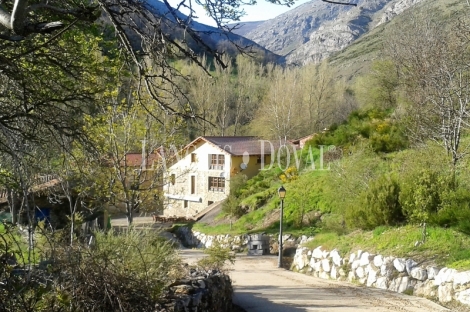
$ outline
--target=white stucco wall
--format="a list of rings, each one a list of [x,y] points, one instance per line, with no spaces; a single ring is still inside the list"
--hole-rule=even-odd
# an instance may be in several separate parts
[[[186,154],[181,156],[179,161],[168,168],[165,179],[166,183],[163,189],[167,200],[164,215],[169,216],[180,216],[191,217],[206,208],[210,202],[217,202],[226,198],[229,193],[230,159],[230,154],[223,151],[219,148],[203,141],[188,150]],[[223,154],[225,157],[225,162],[223,170],[217,169],[209,169],[210,161],[210,154]],[[217,191],[209,190],[209,177],[222,177],[226,178],[224,191]],[[191,195],[191,176],[195,176],[195,193]],[[176,176],[174,185],[170,182],[172,173]],[[196,161],[192,163],[191,158],[192,153],[196,153]],[[185,202],[186,201],[187,206],[185,209]]]

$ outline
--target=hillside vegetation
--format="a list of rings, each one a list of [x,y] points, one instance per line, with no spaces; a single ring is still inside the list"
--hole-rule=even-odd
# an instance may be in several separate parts
[[[195,227],[206,232],[277,232],[279,225],[279,199],[275,190],[283,184],[287,191],[285,202],[285,229],[290,233],[316,235],[310,247],[338,248],[343,251],[365,249],[393,255],[427,259],[439,264],[459,268],[470,268],[468,249],[470,230],[470,183],[468,151],[470,144],[469,127],[470,77],[468,41],[470,31],[468,19],[462,17],[451,22],[444,11],[444,18],[428,11],[410,12],[389,36],[380,51],[382,58],[373,62],[367,71],[345,90],[360,108],[351,112],[344,122],[330,124],[328,131],[318,132],[298,155],[302,161],[300,166],[292,162],[286,163],[289,157],[282,155],[280,164],[252,179],[234,186],[234,190],[220,218],[233,219],[232,225],[227,223],[214,228],[202,225]]]

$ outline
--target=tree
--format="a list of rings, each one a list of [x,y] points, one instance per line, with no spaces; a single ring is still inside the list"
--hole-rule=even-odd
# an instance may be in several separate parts
[[[302,88],[304,108],[308,116],[304,123],[309,126],[306,132],[311,133],[318,132],[331,125],[334,121],[333,117],[337,108],[335,104],[342,94],[342,90],[338,87],[331,69],[328,67],[328,63],[325,61],[320,64],[314,64],[306,66],[301,70],[302,82]]]
[[[259,133],[267,137],[275,138],[282,142],[299,135],[299,131],[303,118],[302,102],[300,96],[300,76],[297,70],[282,69],[273,65],[267,65],[267,79],[272,82],[268,87],[266,94],[257,112],[257,118],[254,125],[259,129]]]
[[[401,25],[402,29],[408,29],[404,32],[398,31],[391,38],[388,52],[396,66],[400,81],[408,97],[409,103],[406,107],[409,124],[408,130],[416,140],[431,139],[441,144],[449,156],[454,167],[461,158],[468,153],[468,146],[461,147],[461,134],[470,127],[470,55],[467,47],[470,40],[464,35],[466,26],[463,21],[455,22],[452,26],[459,31],[445,32],[441,31],[450,25],[446,22],[428,16],[416,15],[411,17],[407,24]]]
[[[389,59],[387,60],[380,60],[373,62],[370,73],[357,79],[354,86],[355,95],[360,103],[367,108],[377,108],[385,109],[396,108],[398,100],[399,90],[399,83],[397,70],[394,63]]]

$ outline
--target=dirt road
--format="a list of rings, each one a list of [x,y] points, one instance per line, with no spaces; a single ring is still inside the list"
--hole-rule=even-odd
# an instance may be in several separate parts
[[[273,256],[252,257],[246,256],[237,256],[237,259],[230,272],[234,287],[234,303],[250,312],[290,312],[319,311],[326,312],[349,311],[367,311],[382,312],[386,311],[421,312],[427,312],[450,311],[426,299],[390,292],[372,288],[368,288],[347,283],[325,280],[277,268],[277,258]],[[202,255],[200,251],[192,250],[182,250],[182,256],[192,262]]]

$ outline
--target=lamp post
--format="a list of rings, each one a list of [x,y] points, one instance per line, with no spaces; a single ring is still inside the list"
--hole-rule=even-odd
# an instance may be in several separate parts
[[[283,217],[283,210],[284,200],[286,193],[286,191],[284,187],[282,185],[278,190],[278,194],[281,200],[280,219],[280,224],[279,243],[279,250],[278,267],[281,268],[282,266],[282,252],[283,246],[282,237]]]

